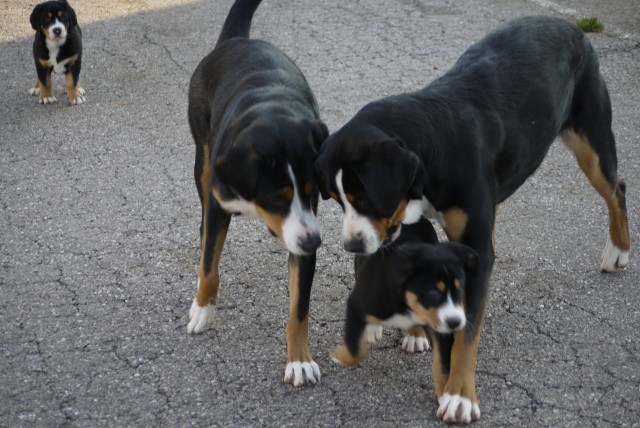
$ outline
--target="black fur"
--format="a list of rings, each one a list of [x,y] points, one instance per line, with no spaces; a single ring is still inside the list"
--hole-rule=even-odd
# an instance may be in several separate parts
[[[82,35],[74,9],[64,0],[51,0],[39,4],[35,6],[30,16],[30,22],[32,27],[36,32],[33,45],[33,54],[39,85],[39,91],[47,96],[52,96],[51,87],[51,75],[52,71],[60,72],[71,75],[71,86],[67,85],[68,98],[70,102],[75,104],[80,97],[84,101],[84,90],[78,87],[82,60]],[[57,18],[66,29],[67,34],[63,44],[59,47],[56,57],[52,58],[47,43],[46,30]],[[56,64],[68,61],[61,70],[55,70],[53,66],[42,64],[53,59]]]

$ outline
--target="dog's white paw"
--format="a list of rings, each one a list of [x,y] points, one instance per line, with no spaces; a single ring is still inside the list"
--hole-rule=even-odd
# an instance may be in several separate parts
[[[40,89],[37,87],[33,87],[29,89],[29,94],[32,96],[39,96],[40,92]]]
[[[78,105],[82,104],[86,102],[85,96],[85,91],[83,88],[79,87],[77,89],[77,97],[68,99],[70,105]]]
[[[603,252],[601,267],[600,267],[602,272],[614,272],[627,266],[629,259],[629,251],[624,251],[619,248],[613,243],[609,236],[607,243]]]
[[[74,99],[69,99],[69,104],[72,105],[78,105],[82,104],[87,101],[86,100],[84,96],[80,96]]]
[[[55,96],[51,96],[49,97],[43,97],[39,98],[38,102],[41,104],[52,104],[57,102],[57,100]]]
[[[439,399],[439,407],[437,411],[437,417],[446,422],[463,423],[469,423],[473,420],[478,420],[480,417],[480,409],[478,403],[474,403],[469,399],[456,394],[452,395],[445,393]]]
[[[318,364],[313,361],[307,362],[303,362],[297,361],[288,363],[285,370],[284,383],[291,383],[295,386],[300,386],[309,383],[314,384],[320,381],[321,375]]]
[[[427,351],[431,348],[428,339],[423,336],[415,336],[407,334],[404,337],[402,345],[402,349],[408,353],[423,352]]]
[[[382,338],[383,326],[367,324],[365,331],[365,339],[368,344],[374,344],[378,342]]]
[[[215,305],[209,304],[203,307],[197,304],[196,300],[194,299],[189,312],[190,321],[187,327],[188,334],[198,334],[210,328],[214,321],[215,311]]]

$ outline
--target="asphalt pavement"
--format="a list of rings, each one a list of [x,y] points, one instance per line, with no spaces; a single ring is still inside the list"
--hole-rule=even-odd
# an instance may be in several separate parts
[[[63,77],[53,79],[58,104],[41,106],[27,92],[35,80],[29,14],[36,1],[1,1],[0,23],[0,343],[0,427],[109,426],[360,426],[364,427],[437,426],[430,353],[410,355],[401,351],[402,332],[388,329],[361,366],[349,371],[332,363],[328,352],[341,341],[346,297],[353,286],[352,257],[340,247],[341,213],[334,201],[321,202],[318,213],[324,232],[311,301],[310,348],[323,373],[320,384],[298,388],[282,383],[286,360],[285,325],[288,314],[286,252],[260,222],[233,218],[222,258],[220,303],[214,328],[198,336],[187,335],[188,311],[196,288],[200,211],[193,175],[194,146],[187,126],[187,88],[192,71],[213,46],[231,1],[72,0],[85,36],[81,85],[86,91],[86,104],[72,107],[64,102]],[[293,58],[308,78],[331,132],[337,129],[369,100],[422,87],[448,69],[468,46],[505,20],[529,14],[561,16],[569,20],[595,15],[606,25],[603,33],[591,34],[612,99],[620,176],[626,180],[632,248],[629,267],[617,274],[602,274],[597,270],[606,240],[607,209],[561,143],[555,144],[540,169],[500,210],[496,225],[497,256],[479,354],[477,380],[482,416],[477,427],[640,427],[640,262],[637,256],[640,172],[640,3],[635,0],[531,0],[505,1],[397,0],[265,0],[255,15],[252,35],[273,42]]]

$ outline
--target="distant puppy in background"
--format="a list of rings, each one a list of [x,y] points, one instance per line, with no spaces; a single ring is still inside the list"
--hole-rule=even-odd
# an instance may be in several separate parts
[[[82,45],[82,39],[80,27],[78,26],[75,12],[65,0],[51,0],[35,6],[30,17],[31,26],[36,32],[33,47],[33,52],[37,75],[37,79],[34,85],[29,91],[30,95],[37,96],[39,104],[50,104],[57,101],[52,89],[51,71],[65,75],[67,99],[71,105],[81,104],[85,102],[84,89],[79,86],[79,78],[81,67]]]

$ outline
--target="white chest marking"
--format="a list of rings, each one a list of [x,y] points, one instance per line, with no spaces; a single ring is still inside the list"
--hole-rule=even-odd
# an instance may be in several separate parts
[[[60,74],[64,73],[65,68],[71,59],[67,58],[60,62],[57,61],[57,57],[61,46],[65,40],[60,41],[56,40],[51,40],[47,39],[46,43],[49,53],[49,59],[46,63],[53,68],[54,72]]]

